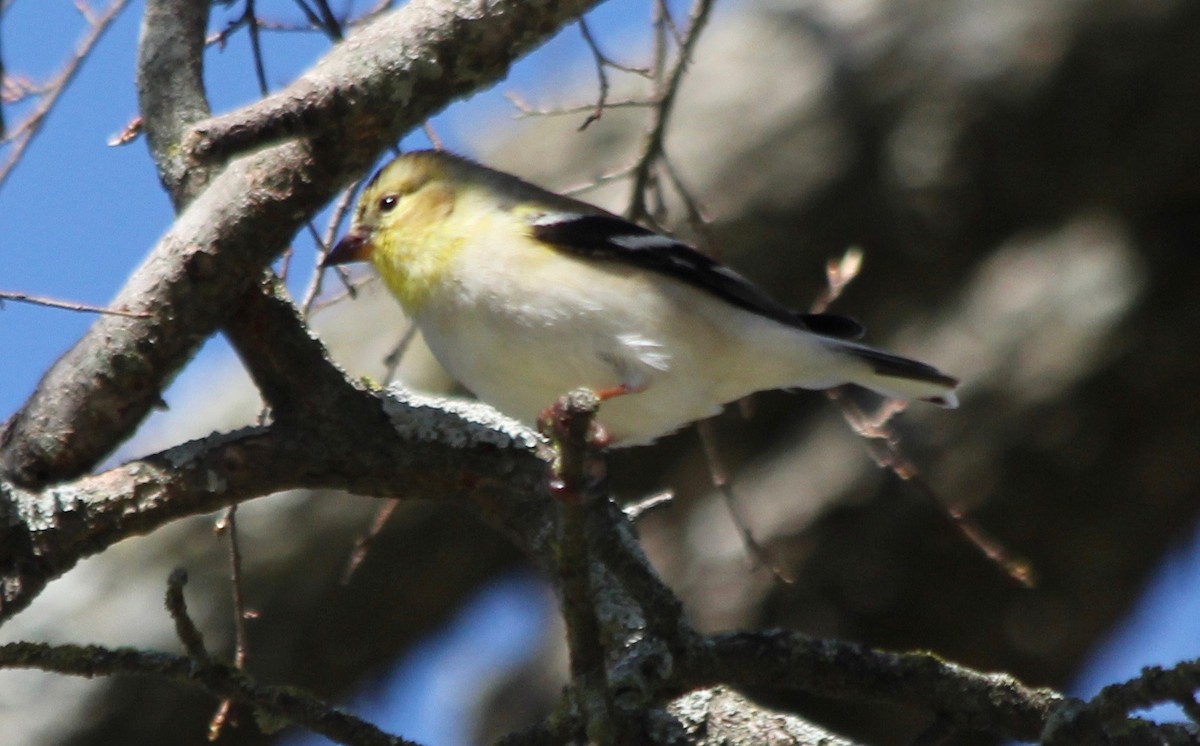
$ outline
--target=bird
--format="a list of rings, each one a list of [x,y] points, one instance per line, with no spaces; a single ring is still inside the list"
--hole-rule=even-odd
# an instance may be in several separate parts
[[[957,380],[928,364],[859,344],[862,327],[847,316],[792,311],[735,271],[689,245],[587,203],[543,189],[517,177],[440,149],[402,153],[377,171],[360,192],[349,229],[322,260],[322,267],[369,260],[446,371],[479,399],[515,419],[534,425],[541,413],[570,390],[590,387],[603,400],[598,417],[614,447],[641,445],[720,412],[723,406],[758,391],[778,389],[825,389],[852,383],[897,400],[920,400],[955,408]]]

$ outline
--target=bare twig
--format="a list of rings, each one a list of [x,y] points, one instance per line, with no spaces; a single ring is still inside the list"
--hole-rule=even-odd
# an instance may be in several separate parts
[[[308,318],[310,319],[321,311],[348,298],[356,298],[358,293],[362,288],[380,281],[376,274],[365,274],[354,276],[348,274],[342,290],[312,304]]]
[[[8,83],[5,71],[3,48],[3,35],[2,31],[3,27],[3,6],[0,6],[0,143],[6,139],[6,125],[4,111],[3,107],[8,101],[7,89]]]
[[[245,0],[245,10],[244,14],[248,30],[256,78],[260,91],[263,96],[267,95],[269,88],[267,81],[259,31],[259,21],[255,12],[255,0]]]
[[[72,311],[103,314],[135,318],[149,318],[152,314],[144,312],[136,312],[100,306],[58,300],[46,297],[13,291],[0,291],[0,302],[6,301],[21,302]]]
[[[504,92],[504,96],[517,110],[517,118],[571,115],[593,113],[597,109],[597,104],[582,104],[564,107],[548,108],[540,108],[527,103],[517,92]],[[612,101],[605,101],[603,109],[632,108],[647,108],[656,106],[660,103],[654,98],[629,98]]]
[[[578,128],[578,131],[583,131],[593,122],[598,120],[602,115],[609,92],[609,82],[605,67],[607,60],[599,49],[586,21],[584,18],[580,18],[578,24],[582,35],[593,56],[597,73],[599,90],[596,102],[593,109]]]
[[[646,515],[659,509],[671,505],[674,499],[674,492],[670,490],[665,490],[624,505],[622,509],[626,517],[632,522],[636,522]]]
[[[333,245],[335,239],[352,208],[355,195],[362,181],[360,178],[344,190],[338,198],[324,234],[318,235],[311,221],[305,225],[315,243],[321,248],[314,269],[300,305],[302,315],[308,319],[314,311],[314,303],[322,289],[325,267],[321,266],[325,256]],[[354,289],[351,284],[349,275],[343,267],[335,267],[336,274],[346,289],[349,296],[354,297]]]
[[[628,177],[632,172],[634,166],[625,166],[614,171],[603,174],[585,183],[577,185],[560,190],[560,193],[566,195],[577,195],[600,187],[608,183]]]
[[[237,669],[217,663],[201,666],[191,657],[123,648],[113,649],[100,646],[52,645],[38,643],[18,642],[0,645],[0,667],[34,669],[90,678],[120,674],[152,675],[199,687],[218,697],[237,699],[274,718],[294,723],[337,742],[362,746],[420,746],[411,741],[385,733],[377,727],[293,687],[261,685]]]
[[[312,29],[317,29],[323,32],[333,41],[338,41],[342,39],[343,35],[342,25],[324,0],[314,0],[317,6],[315,10],[304,0],[294,0],[295,4],[299,7]]]
[[[377,509],[367,532],[356,538],[354,548],[340,579],[341,585],[347,585],[368,554],[375,540],[382,531],[389,519],[401,502],[399,498],[391,498],[384,501],[382,505]]]
[[[430,121],[426,120],[422,125],[422,129],[428,140],[431,146],[435,150],[443,150],[443,140],[438,134]]]
[[[242,567],[242,558],[237,525],[237,504],[226,509],[225,513],[215,526],[216,532],[226,534],[229,548],[230,578],[235,628],[235,644],[234,667],[239,670],[244,670],[248,652],[248,636],[246,626],[247,619],[255,615],[246,609]],[[215,741],[230,718],[234,701],[225,697],[221,702],[209,725],[208,736],[210,741]],[[260,425],[263,418],[260,414]]]
[[[677,171],[672,160],[664,154],[661,160],[672,186],[683,202],[689,225],[696,234],[700,250],[712,257],[720,257],[710,225],[710,221],[705,209],[686,186]]]
[[[388,384],[395,379],[398,368],[416,335],[418,330],[416,324],[410,321],[394,347],[384,358],[385,370],[383,381]]]
[[[558,498],[557,543],[562,612],[566,627],[573,689],[589,731],[612,733],[613,743],[633,742],[617,736],[625,727],[607,675],[606,654],[592,577],[594,562],[588,537],[588,514],[608,498],[601,486],[604,463],[601,454],[603,438],[595,420],[601,399],[593,391],[581,389],[565,395],[541,416],[538,427],[555,448],[554,466],[549,476],[551,492]]]
[[[840,260],[829,260],[826,265],[826,285],[822,292],[812,304],[810,309],[814,313],[823,313],[833,302],[837,300],[848,285],[858,274],[861,270],[863,255],[862,250],[857,247],[849,248]]]
[[[712,421],[708,419],[696,423],[696,429],[701,441],[706,462],[708,466],[712,484],[721,495],[731,518],[740,535],[745,548],[759,565],[766,567],[779,582],[791,584],[794,580],[763,545],[757,540],[741,507],[718,451]]]
[[[13,147],[8,156],[0,166],[0,189],[41,129],[50,113],[104,33],[127,4],[129,0],[114,0],[101,14],[83,13],[88,22],[88,31],[63,69],[45,85],[43,96],[31,113],[0,136],[0,145],[12,143]]]
[[[137,139],[142,134],[144,123],[140,115],[132,118],[121,131],[109,139],[106,143],[111,147],[116,147],[126,145]]]
[[[1025,587],[1036,586],[1036,576],[1033,567],[1025,560],[1015,555],[987,533],[964,512],[943,500],[922,476],[916,464],[903,453],[899,436],[888,424],[893,417],[906,409],[906,402],[887,400],[877,412],[869,416],[845,395],[842,387],[826,390],[827,397],[839,407],[845,421],[856,434],[867,440],[869,453],[879,467],[888,469],[900,479],[910,483],[933,504],[937,506],[942,513],[968,541],[1011,578]],[[827,286],[811,305],[811,312],[823,313],[840,295],[861,270],[863,257],[862,251],[856,247],[848,250],[840,260],[830,260],[826,266]]]
[[[165,605],[175,624],[176,633],[188,655],[199,665],[210,665],[214,661],[204,645],[203,636],[188,613],[183,591],[188,579],[186,571],[180,568],[173,571],[168,578],[168,586],[165,598]]]
[[[663,145],[668,124],[679,88],[692,54],[709,17],[713,4],[712,0],[695,0],[690,12],[688,27],[679,44],[678,53],[674,65],[663,81],[657,97],[661,103],[656,108],[642,145],[640,159],[634,170],[630,201],[629,217],[634,220],[644,220],[649,214],[646,204],[647,189],[651,182],[653,169],[663,152]],[[660,18],[664,19],[660,28],[668,25],[669,14],[664,6],[660,4]],[[662,63],[656,61],[656,71]],[[665,52],[659,51],[660,59]],[[659,42],[660,50],[664,46]]]

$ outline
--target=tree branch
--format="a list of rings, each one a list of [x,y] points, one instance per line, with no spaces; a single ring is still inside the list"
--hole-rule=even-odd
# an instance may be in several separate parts
[[[1052,712],[1063,700],[1062,695],[1050,689],[1031,689],[1007,674],[984,674],[942,660],[928,653],[901,654],[878,651],[853,643],[812,638],[787,630],[721,634],[710,639],[696,657],[687,662],[688,673],[683,677],[692,687],[726,683],[736,686],[766,686],[855,700],[871,699],[933,711],[948,719],[956,727],[1001,734],[1009,738],[1035,740]]]
[[[330,132],[355,132],[355,137],[342,140],[376,139],[384,132],[387,142],[430,116],[452,100],[499,79],[513,61],[596,4],[599,0],[566,0],[556,3],[534,4],[502,0],[466,3],[449,0],[417,0],[358,29],[308,73],[277,93],[247,107],[197,125],[185,141],[185,148],[199,160],[213,160],[289,138],[314,136]],[[359,126],[346,130],[348,121]]]
[[[211,115],[203,85],[203,56],[210,3],[198,3],[187,0],[148,0],[142,21],[136,75],[139,107],[151,154],[158,169],[160,179],[178,212],[207,184],[213,169],[198,168],[188,163],[178,147],[180,139],[188,127]]]
[[[236,699],[250,704],[265,714],[299,724],[336,742],[361,746],[417,746],[414,742],[386,734],[375,726],[294,688],[259,684],[233,667],[218,663],[200,663],[195,658],[123,648],[113,649],[98,646],[59,645],[20,642],[0,645],[0,667],[35,669],[88,678],[120,674],[150,675],[199,686],[216,696]]]

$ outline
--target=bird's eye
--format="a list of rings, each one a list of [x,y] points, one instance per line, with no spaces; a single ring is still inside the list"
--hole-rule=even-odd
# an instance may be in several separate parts
[[[381,212],[390,212],[398,203],[399,199],[398,195],[390,194],[380,198],[378,202],[378,207]]]

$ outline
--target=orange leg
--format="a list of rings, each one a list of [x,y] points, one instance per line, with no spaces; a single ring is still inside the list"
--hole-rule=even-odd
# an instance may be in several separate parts
[[[623,383],[618,385],[595,390],[597,397],[603,402],[622,396],[639,393],[647,390],[649,384],[643,384],[633,387],[627,386]]]

